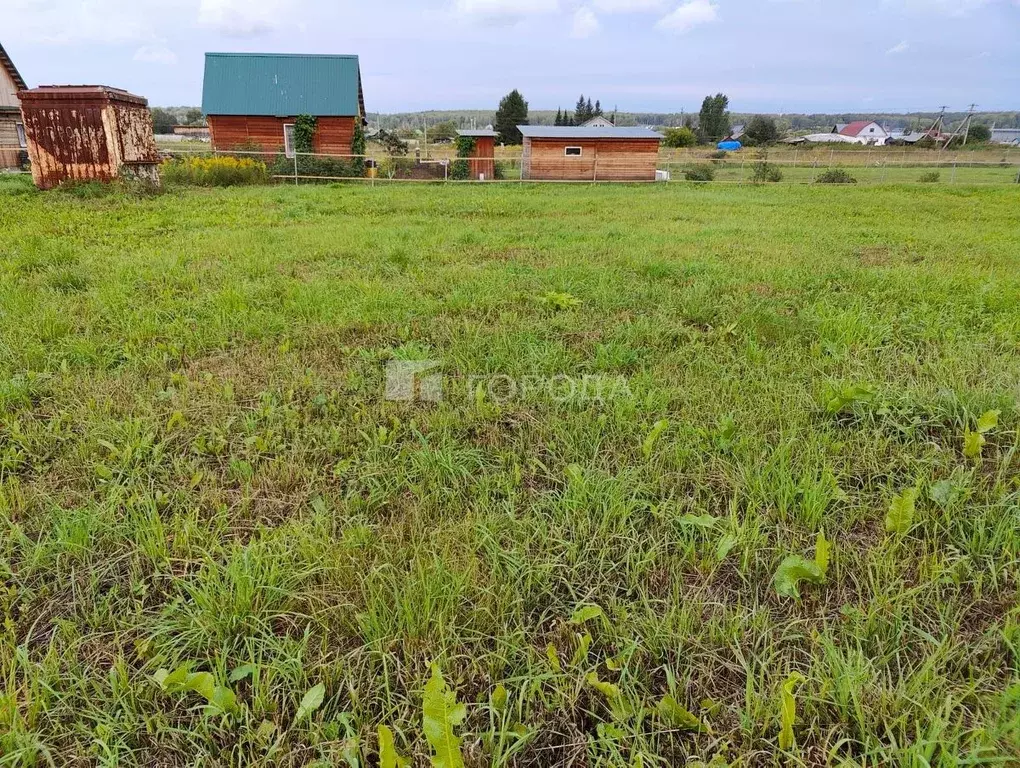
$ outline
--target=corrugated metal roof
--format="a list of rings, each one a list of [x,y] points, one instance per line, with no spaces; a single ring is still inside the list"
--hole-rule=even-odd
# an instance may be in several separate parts
[[[364,113],[359,61],[355,55],[206,53],[202,111],[207,115],[238,115],[293,116],[305,114],[316,116],[353,116]]]
[[[496,137],[497,133],[494,130],[479,129],[475,130],[458,130],[457,132],[459,136],[470,137]]]
[[[517,127],[525,138],[597,139],[648,139],[661,140],[664,136],[648,128],[640,127],[608,127],[604,128],[588,127],[573,127],[534,125],[518,125]]]

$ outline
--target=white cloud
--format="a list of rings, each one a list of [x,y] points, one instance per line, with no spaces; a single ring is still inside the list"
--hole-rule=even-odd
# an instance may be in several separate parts
[[[301,20],[299,10],[300,0],[200,0],[198,15],[199,23],[230,37],[255,37],[269,32],[287,23],[295,23]]]
[[[885,51],[887,55],[895,55],[903,53],[907,51],[910,46],[908,41],[904,40]]]
[[[580,39],[587,38],[594,34],[598,31],[600,25],[597,17],[593,11],[586,7],[580,7],[574,13],[571,31],[571,36]]]
[[[594,5],[597,10],[607,13],[616,13],[639,12],[657,11],[663,8],[666,4],[665,0],[594,0]]]
[[[909,10],[924,13],[936,12],[955,17],[965,16],[978,9],[996,2],[998,0],[886,0],[887,3],[892,2],[896,4],[905,5]],[[1013,0],[1014,4],[1018,4],[1017,0]]]
[[[177,63],[177,54],[164,45],[155,44],[157,45],[146,45],[141,47],[136,50],[133,59],[139,62],[173,65]]]
[[[196,0],[5,0],[5,7],[0,13],[5,28],[17,30],[17,34],[32,42],[53,45],[65,45],[82,43],[115,44],[150,42],[159,37],[158,29],[163,19],[176,17],[183,12],[193,11]]]
[[[656,26],[661,29],[681,34],[685,33],[700,25],[716,21],[719,17],[718,12],[718,6],[709,0],[692,0],[682,4],[671,13],[662,18],[657,22]]]
[[[456,0],[455,8],[457,15],[485,23],[500,25],[517,23],[525,17],[559,12],[559,0]]]

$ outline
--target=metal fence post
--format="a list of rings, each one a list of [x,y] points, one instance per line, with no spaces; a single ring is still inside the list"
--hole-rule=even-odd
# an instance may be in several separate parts
[[[951,183],[955,183],[956,172],[957,168],[958,155],[954,156],[953,167],[951,177]]]
[[[295,185],[298,185],[298,153],[295,149],[294,156],[294,181]]]

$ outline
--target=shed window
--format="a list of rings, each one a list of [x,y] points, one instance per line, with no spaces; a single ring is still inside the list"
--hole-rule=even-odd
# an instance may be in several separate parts
[[[286,158],[295,158],[295,124],[284,124],[283,128],[284,132],[284,145]]]
[[[20,123],[15,124],[19,145],[22,149],[27,148],[27,142],[25,130],[24,125]]]
[[[566,146],[564,152],[565,156],[582,156],[582,147],[578,146]]]

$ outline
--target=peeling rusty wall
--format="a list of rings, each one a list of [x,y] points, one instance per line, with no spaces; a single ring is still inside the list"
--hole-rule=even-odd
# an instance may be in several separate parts
[[[159,178],[153,172],[159,160],[152,131],[149,110],[145,107],[103,99],[84,99],[80,101],[32,100],[22,98],[22,110],[34,180],[39,189],[50,189],[65,181],[111,180],[117,177],[123,168],[134,176]]]

